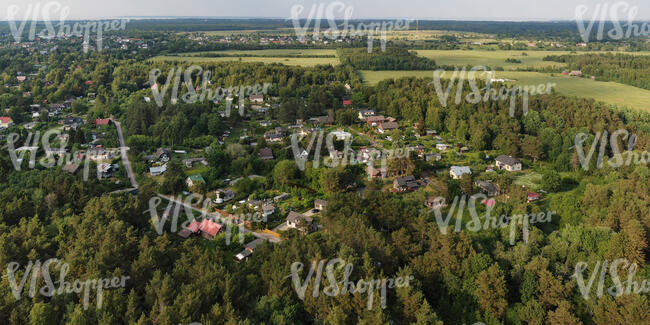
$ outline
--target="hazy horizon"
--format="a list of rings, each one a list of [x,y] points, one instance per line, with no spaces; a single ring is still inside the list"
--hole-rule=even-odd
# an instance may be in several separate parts
[[[452,3],[440,0],[408,0],[395,6],[396,2],[384,0],[352,0],[340,2],[352,11],[351,19],[393,19],[398,18],[424,20],[495,21],[574,21],[578,5],[587,5],[588,11],[584,14],[585,20],[591,20],[593,14],[599,4],[614,4],[622,1],[566,0],[551,0],[536,2],[525,2],[513,0],[498,0],[478,3],[471,0],[458,0]],[[65,19],[74,20],[115,18],[126,17],[137,19],[169,19],[186,18],[209,19],[289,19],[292,14],[292,8],[296,5],[304,5],[304,10],[298,17],[306,18],[313,6],[320,4],[328,5],[336,1],[329,1],[247,0],[238,1],[188,0],[181,2],[169,0],[145,0],[141,1],[123,0],[104,1],[62,0],[55,2],[70,9]],[[30,1],[0,0],[0,20],[6,21],[8,17],[8,8],[13,5],[17,5],[19,10],[15,16],[21,21],[26,16],[30,5],[37,4],[44,5],[54,1]],[[637,8],[636,21],[650,20],[650,1],[632,0],[624,2]],[[618,14],[621,21],[626,21],[629,10],[621,9]],[[60,11],[53,9],[49,20],[58,20],[61,15]],[[338,19],[343,18],[343,11],[335,11],[334,17]],[[610,15],[604,20],[612,20]]]

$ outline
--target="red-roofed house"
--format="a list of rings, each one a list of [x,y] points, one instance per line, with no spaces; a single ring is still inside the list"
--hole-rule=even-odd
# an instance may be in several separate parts
[[[351,100],[343,100],[343,105],[346,106],[350,106],[352,105]]]
[[[221,225],[218,224],[210,220],[206,219],[204,219],[200,225],[200,229],[204,238],[211,240],[219,233],[221,229]]]
[[[0,127],[5,128],[7,128],[13,125],[14,124],[12,119],[9,117],[0,117]]]
[[[178,235],[183,238],[188,238],[189,236],[198,232],[200,228],[200,223],[196,221],[193,221],[188,227],[183,229],[178,232]]]
[[[95,121],[95,125],[109,125],[111,123],[110,119],[96,119]]]
[[[527,192],[527,194],[528,202],[532,202],[537,201],[540,199],[540,194],[539,194],[535,192]]]

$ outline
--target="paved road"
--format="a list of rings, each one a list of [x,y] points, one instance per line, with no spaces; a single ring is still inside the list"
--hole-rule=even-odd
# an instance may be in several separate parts
[[[122,158],[122,162],[126,170],[131,183],[132,188],[138,188],[138,184],[135,178],[135,174],[134,173],[130,162],[128,158],[128,149],[130,148],[126,147],[120,122],[116,120],[112,120],[116,127],[121,147],[120,148],[120,153]]]
[[[158,194],[159,197],[166,199],[175,203],[191,209],[202,214],[205,214],[211,217],[219,217],[223,219],[230,219],[232,222],[232,218],[207,211],[197,208],[191,205],[189,205],[184,202],[176,200],[175,197]],[[258,232],[254,232],[247,228],[243,226],[243,233],[250,233],[257,238],[265,239],[271,242],[278,243],[282,240],[267,233]],[[219,224],[223,227],[224,225],[217,222]]]

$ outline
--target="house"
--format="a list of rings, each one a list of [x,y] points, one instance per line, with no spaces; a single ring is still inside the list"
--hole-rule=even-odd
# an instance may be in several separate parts
[[[382,123],[386,121],[385,117],[382,115],[378,115],[380,116],[371,116],[367,118],[365,120],[368,125],[372,126],[376,126],[380,123]]]
[[[260,159],[265,160],[270,160],[274,159],[272,149],[268,148],[262,148],[264,149],[260,149],[259,153],[260,157]]]
[[[367,168],[367,172],[370,177],[373,178],[383,178],[387,176],[387,169],[385,168],[375,168],[372,166],[368,166]]]
[[[535,192],[527,192],[527,200],[528,202],[532,202],[540,200],[541,197],[540,194],[539,194]]]
[[[461,179],[463,175],[467,174],[471,176],[472,173],[469,167],[465,166],[452,166],[450,169],[450,176],[454,179]]]
[[[318,227],[312,218],[302,215],[302,214],[291,211],[287,218],[287,224],[288,228],[297,229],[303,231],[307,231],[311,232],[316,231]]]
[[[489,181],[484,181],[480,180],[475,182],[475,185],[482,190],[489,196],[495,196],[499,194],[499,188],[494,184]]]
[[[283,193],[273,198],[274,202],[279,202],[288,199],[290,196],[291,195],[287,193]]]
[[[425,161],[438,161],[442,160],[442,155],[439,153],[430,153],[424,155]]]
[[[72,129],[75,130],[82,125],[83,125],[83,119],[82,119],[78,117],[67,117],[61,122],[64,126],[64,130],[68,131]]]
[[[104,161],[113,159],[114,156],[112,151],[104,149],[105,148],[90,148],[92,149],[88,149],[87,153],[86,153],[89,160],[96,161]]]
[[[341,141],[345,140],[345,139],[353,137],[351,133],[339,130],[338,131],[334,131],[329,133],[337,139],[335,140]]]
[[[335,122],[334,121],[333,117],[329,116],[322,116],[317,118],[316,118],[314,122],[319,125],[331,125]]]
[[[182,163],[188,168],[192,168],[194,164],[198,162],[205,166],[208,166],[208,163],[206,159],[201,157],[202,158],[196,158],[186,159],[182,160]]]
[[[66,164],[62,169],[64,171],[70,174],[74,175],[79,171],[80,167],[81,167],[79,163],[68,163],[70,164]]]
[[[251,255],[253,254],[257,246],[258,246],[266,241],[266,239],[260,238],[257,239],[249,243],[244,245],[244,250],[235,256],[235,260],[239,262],[246,259]]]
[[[253,103],[264,103],[264,95],[262,94],[252,94],[254,95],[250,95],[250,102]]]
[[[186,180],[186,183],[189,189],[190,188],[196,186],[200,184],[207,184],[201,175],[202,174],[195,174],[197,175],[193,175],[189,176]]]
[[[162,161],[167,161],[171,158],[172,152],[173,151],[169,148],[158,148],[156,152],[154,154],[155,158]]]
[[[580,77],[582,76],[582,72],[579,70],[574,70],[576,71],[571,71],[569,74],[569,76],[573,76]]]
[[[216,195],[216,197],[214,201],[214,203],[219,204],[221,204],[231,200],[235,197],[235,192],[231,190],[222,190],[220,189],[215,191]]]
[[[364,120],[368,118],[376,115],[376,112],[373,110],[361,110],[358,116],[360,120]]]
[[[408,192],[413,191],[418,189],[421,185],[415,178],[414,176],[410,175],[402,177],[398,177],[394,180],[393,184],[393,188],[398,192]]]
[[[9,117],[0,117],[0,127],[3,128],[7,128],[14,125],[14,124],[13,120]]]
[[[351,106],[352,104],[351,100],[343,100],[343,106]]]
[[[111,120],[109,119],[96,119],[94,123],[94,124],[98,126],[101,125],[109,125],[111,124]]]
[[[395,122],[382,122],[381,124],[380,122],[377,128],[379,133],[383,134],[384,133],[389,131],[394,130],[399,128],[399,125]]]
[[[500,155],[495,159],[496,165],[497,168],[511,172],[517,171],[521,171],[522,169],[522,162],[517,159],[510,156],[504,155]]]
[[[198,228],[204,238],[210,240],[214,239],[215,235],[216,237],[220,231],[222,227],[218,224],[212,220],[204,219],[200,224]],[[191,230],[195,229],[197,227],[194,225]],[[195,221],[194,220],[193,225]]]
[[[265,136],[265,141],[270,142],[279,142],[283,140],[284,136],[275,132],[271,131],[270,132],[266,132],[264,138]]]
[[[102,163],[97,166],[98,171],[98,175],[102,178],[108,178],[112,177],[114,169],[114,166],[110,164],[106,163]]]
[[[327,201],[320,199],[316,199],[314,202],[314,208],[322,211],[323,210],[324,210],[328,203]]]
[[[431,196],[426,199],[424,203],[427,208],[432,209],[438,209],[443,208],[447,206],[446,201],[444,198]]]
[[[441,150],[439,151],[444,151],[450,148],[451,148],[451,146],[447,144],[442,143],[438,143],[437,145],[436,143],[436,149]]]
[[[150,168],[150,172],[149,170],[151,176],[157,176],[161,175],[166,172],[167,168],[167,164],[165,164],[161,166],[155,166]]]

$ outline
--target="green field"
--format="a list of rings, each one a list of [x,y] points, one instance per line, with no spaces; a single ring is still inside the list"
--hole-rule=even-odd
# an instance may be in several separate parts
[[[336,50],[324,49],[271,49],[267,50],[236,50],[222,51],[204,52],[182,53],[177,56],[159,56],[151,59],[155,61],[178,61],[195,63],[210,62],[208,63],[221,62],[229,62],[233,61],[244,62],[279,63],[287,65],[309,66],[322,65],[337,65],[341,62],[335,57],[330,58],[286,57],[287,56],[331,55],[336,56]],[[231,57],[206,57],[196,56],[205,53],[219,53],[227,55],[234,55]],[[237,57],[237,55],[247,55],[245,56]],[[252,55],[260,55],[258,56],[250,56]]]
[[[554,90],[558,93],[563,95],[590,98],[610,104],[616,105],[620,107],[628,107],[642,110],[650,112],[650,91],[614,82],[606,82],[596,81],[585,78],[580,78],[534,72],[522,72],[507,71],[503,72],[496,72],[496,78],[505,78],[513,80],[510,84],[520,85],[521,86],[551,83],[556,83]],[[364,82],[368,85],[373,85],[382,80],[413,76],[419,78],[433,78],[433,71],[362,71]],[[447,72],[446,77],[452,76],[450,72]]]
[[[498,51],[476,50],[416,50],[418,55],[435,60],[437,65],[470,66],[488,66],[493,68],[502,67],[507,70],[515,70],[519,68],[535,67],[536,68],[552,66],[563,66],[566,64],[555,62],[545,61],[541,60],[546,56],[553,55],[578,54],[586,54],[587,52],[553,51]],[[641,55],[650,55],[650,52],[625,52],[626,54]],[[521,61],[523,63],[506,63],[505,60],[509,58],[513,58]],[[606,52],[588,52],[589,53],[608,53]],[[523,56],[524,52],[528,56]]]

